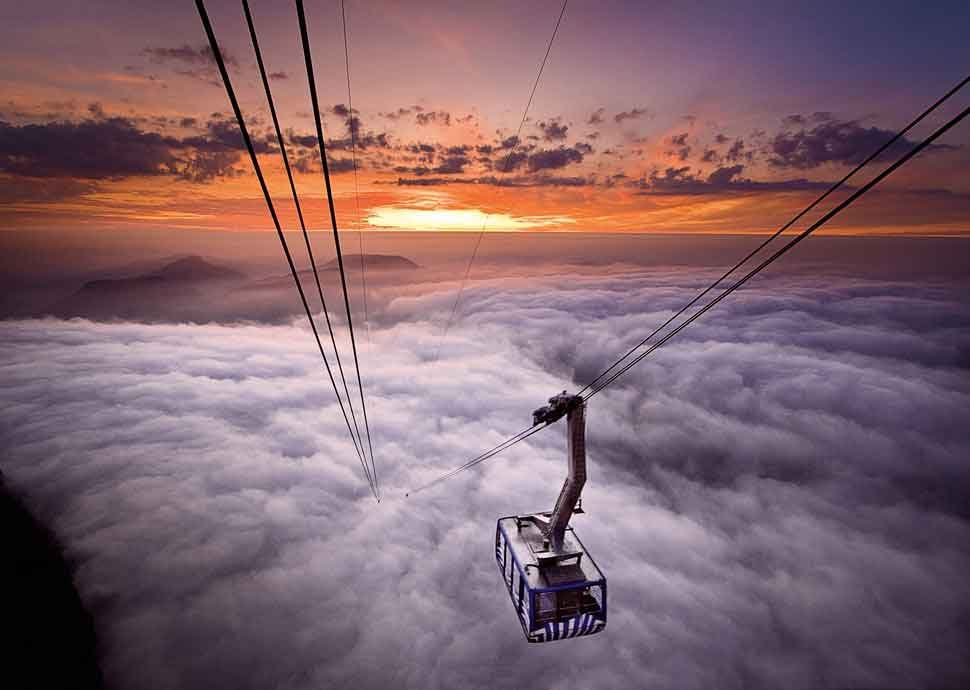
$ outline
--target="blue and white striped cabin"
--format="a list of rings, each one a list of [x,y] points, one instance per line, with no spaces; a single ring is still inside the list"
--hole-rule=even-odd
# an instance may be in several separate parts
[[[606,579],[571,528],[567,528],[562,549],[555,553],[550,552],[541,531],[528,516],[511,516],[498,519],[496,534],[496,558],[508,591],[528,642],[545,642],[597,633],[605,629],[607,612],[607,586]]]

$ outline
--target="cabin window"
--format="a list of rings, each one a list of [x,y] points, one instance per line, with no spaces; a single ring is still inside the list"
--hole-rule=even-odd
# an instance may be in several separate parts
[[[541,592],[536,594],[536,615],[537,621],[542,622],[550,621],[555,619],[556,603],[557,599],[556,592]]]
[[[520,577],[518,569],[513,564],[512,571],[511,592],[514,598],[515,603],[518,604],[518,599],[517,595],[519,587]]]
[[[558,592],[557,609],[557,619],[560,620],[578,615],[580,611],[582,591],[578,589],[572,590],[565,590]]]
[[[599,610],[603,609],[604,600],[603,595],[603,589],[601,585],[594,585],[588,588],[589,594]]]

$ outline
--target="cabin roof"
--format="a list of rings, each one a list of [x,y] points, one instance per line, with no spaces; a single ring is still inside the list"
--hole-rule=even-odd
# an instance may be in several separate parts
[[[566,530],[562,550],[556,553],[550,552],[545,548],[543,534],[535,523],[521,519],[526,516],[511,516],[499,519],[499,525],[504,531],[513,555],[525,574],[527,584],[530,589],[561,588],[571,584],[586,582],[593,583],[606,579],[570,526]]]

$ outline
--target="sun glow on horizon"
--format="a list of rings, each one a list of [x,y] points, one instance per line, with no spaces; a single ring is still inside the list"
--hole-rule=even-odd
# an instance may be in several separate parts
[[[366,220],[369,225],[384,229],[400,229],[424,231],[446,230],[451,231],[479,231],[483,229],[498,230],[527,230],[539,228],[552,228],[564,225],[573,225],[576,221],[572,217],[559,215],[539,216],[513,216],[503,213],[486,213],[478,209],[426,209],[410,207],[380,206],[372,209]]]

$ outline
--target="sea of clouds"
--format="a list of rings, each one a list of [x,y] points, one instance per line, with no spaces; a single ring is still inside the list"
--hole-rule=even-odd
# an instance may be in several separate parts
[[[609,578],[609,625],[605,633],[583,640],[527,646],[495,565],[492,547],[496,517],[551,508],[565,472],[562,424],[447,482],[407,498],[403,494],[529,425],[530,411],[564,388],[575,390],[675,310],[712,276],[703,270],[612,268],[480,281],[467,290],[460,320],[443,344],[436,336],[455,296],[448,289],[411,291],[387,302],[360,351],[383,502],[372,499],[305,323],[216,325],[112,323],[44,319],[0,322],[0,468],[61,539],[78,568],[75,581],[98,626],[104,669],[110,687],[147,689],[272,688],[959,688],[970,683],[970,313],[964,284],[825,277],[766,277],[729,299],[592,401],[588,412],[590,477],[576,530]]]

